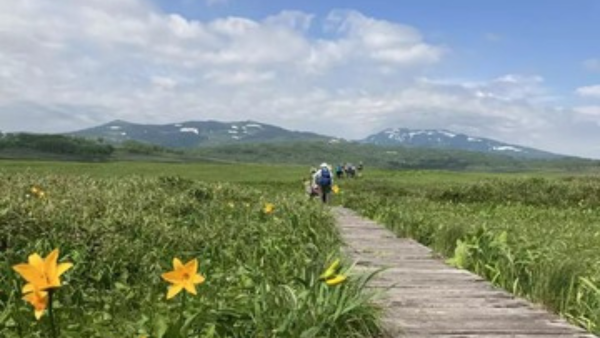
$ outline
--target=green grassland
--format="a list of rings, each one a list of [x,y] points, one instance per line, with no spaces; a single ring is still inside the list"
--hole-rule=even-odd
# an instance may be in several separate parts
[[[0,160],[0,170],[7,173],[17,173],[25,171],[30,173],[43,174],[51,174],[55,173],[71,175],[86,175],[105,178],[139,176],[149,177],[172,176],[179,176],[183,178],[213,182],[253,182],[270,181],[276,183],[298,181],[304,176],[308,176],[310,167],[294,165],[273,165],[237,164],[193,163],[172,163],[128,161],[114,162],[75,162],[53,161],[24,161]]]
[[[60,315],[66,332],[79,332],[85,326],[89,337],[122,337],[140,333],[154,334],[161,330],[149,324],[159,319],[168,329],[176,326],[179,305],[164,301],[165,283],[159,279],[161,271],[167,271],[172,256],[197,257],[208,281],[199,288],[200,297],[192,298],[184,313],[191,323],[183,337],[337,337],[367,337],[379,334],[378,310],[370,302],[357,275],[341,288],[328,288],[315,278],[333,257],[339,256],[340,240],[329,212],[304,197],[302,183],[307,178],[308,166],[197,163],[190,164],[126,162],[89,163],[2,161],[0,165],[0,234],[6,258],[0,267],[0,287],[11,291],[0,292],[0,333],[17,337],[19,330],[37,335],[44,326],[33,323],[30,307],[17,299],[19,281],[9,266],[25,260],[28,253],[36,250],[45,253],[59,245],[67,258],[77,266],[65,279],[69,282],[60,293]],[[342,192],[333,200],[381,222],[401,236],[412,237],[429,246],[456,267],[472,270],[511,292],[539,303],[593,332],[600,333],[600,178],[592,172],[572,174],[559,171],[515,173],[374,170],[368,167],[360,179],[338,181]],[[45,201],[23,198],[30,184],[40,184],[49,191]],[[276,213],[269,217],[260,211],[266,201],[276,204]]]
[[[32,307],[23,301],[20,289],[25,282],[10,268],[16,264],[26,262],[29,255],[35,252],[44,256],[55,248],[60,248],[61,261],[73,262],[74,267],[64,275],[62,287],[54,292],[56,322],[62,337],[205,337],[374,337],[380,334],[379,311],[364,288],[367,276],[347,272],[351,262],[343,262],[341,273],[349,276],[347,281],[337,286],[328,285],[318,277],[334,259],[341,258],[339,237],[331,215],[320,204],[308,202],[300,189],[301,168],[251,166],[114,163],[2,162],[0,166],[0,249],[0,337],[52,337],[48,313],[38,323],[34,317]],[[196,258],[200,261],[199,272],[206,278],[195,297],[182,294],[169,301],[165,299],[168,283],[161,279],[161,274],[172,269],[171,262],[175,256],[185,261]],[[44,198],[37,198],[29,191],[34,184],[46,191]],[[275,204],[274,213],[264,213],[265,203]],[[276,189],[260,188],[266,181],[275,182]]]

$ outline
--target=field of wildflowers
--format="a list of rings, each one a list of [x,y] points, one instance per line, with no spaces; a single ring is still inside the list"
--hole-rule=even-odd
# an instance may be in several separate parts
[[[187,337],[374,337],[380,333],[378,309],[371,304],[372,297],[363,287],[369,276],[353,275],[340,253],[340,240],[330,215],[317,203],[311,203],[300,193],[278,194],[243,185],[201,182],[175,177],[93,177],[82,175],[0,173],[0,318],[0,337],[96,337],[100,338],[147,337],[166,338]]]

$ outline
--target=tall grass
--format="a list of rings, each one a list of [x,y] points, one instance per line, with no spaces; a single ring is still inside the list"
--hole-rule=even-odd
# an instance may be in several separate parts
[[[56,247],[60,248],[62,257],[75,265],[64,277],[65,285],[57,295],[56,315],[63,337],[197,337],[369,337],[379,335],[379,310],[373,305],[358,276],[351,277],[347,283],[334,287],[327,286],[317,278],[332,258],[340,256],[340,240],[331,216],[317,204],[308,203],[302,195],[268,193],[241,185],[199,182],[175,177],[157,177],[97,178],[79,175],[29,174],[0,174],[0,313],[0,337],[45,337],[45,321],[36,322],[30,307],[20,299],[21,281],[10,266],[25,261],[31,252],[46,254]],[[198,288],[198,297],[188,297],[184,309],[185,326],[174,320],[180,311],[181,302],[165,300],[167,285],[159,276],[170,269],[172,257],[200,260],[200,273],[207,278]],[[32,184],[42,186],[47,196],[41,199],[27,195]],[[275,204],[275,212],[267,215],[261,210],[266,202]]]
[[[544,304],[550,309],[595,333],[600,333],[600,231],[600,179],[596,177],[550,177],[477,179],[472,182],[439,185],[426,178],[422,180],[404,180],[399,175],[395,181],[365,180],[346,184],[345,205],[360,211],[364,215],[384,223],[399,235],[414,238],[447,257],[451,264],[476,272],[511,292]]]

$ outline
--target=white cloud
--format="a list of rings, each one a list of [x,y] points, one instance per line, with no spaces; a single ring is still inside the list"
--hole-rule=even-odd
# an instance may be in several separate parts
[[[177,85],[177,81],[173,79],[168,77],[158,76],[152,76],[151,78],[151,82],[155,87],[163,89],[168,90],[174,89]]]
[[[600,106],[582,106],[574,108],[576,109],[574,110],[582,116],[579,117],[585,120],[586,120],[591,118],[596,119],[600,118]],[[600,120],[597,121],[600,122]]]
[[[251,70],[245,70],[247,71],[239,70],[241,71],[229,72],[224,71],[218,72],[208,72],[203,78],[215,84],[224,85],[235,85],[256,84],[267,81],[275,79],[275,73],[271,72],[258,72]]]
[[[311,25],[314,18],[314,15],[313,15],[298,11],[293,11],[285,10],[278,14],[265,19],[265,23],[273,26],[280,27],[301,31],[305,31],[309,29]]]
[[[425,43],[420,33],[412,27],[375,19],[367,17],[356,11],[338,11],[331,12],[327,20],[328,27],[344,37],[347,46],[356,52],[361,51],[374,60],[398,64],[434,63],[439,61],[444,53],[442,48]]]
[[[600,72],[600,59],[588,59],[583,62],[583,67],[587,70],[593,72]]]
[[[578,88],[576,91],[577,94],[583,97],[585,97],[600,98],[600,85],[594,85],[592,86],[587,86]]]
[[[256,120],[296,129],[308,130],[350,138],[360,138],[389,126],[442,128],[570,153],[576,147],[583,155],[590,138],[600,141],[597,132],[573,133],[571,141],[555,136],[568,134],[560,128],[589,129],[590,110],[562,110],[549,107],[552,98],[541,76],[512,74],[475,81],[455,81],[426,78],[432,68],[443,60],[448,48],[430,43],[416,27],[369,17],[355,11],[333,11],[323,19],[299,11],[286,11],[260,20],[238,17],[226,17],[208,21],[191,20],[177,14],[163,13],[142,0],[61,0],[60,4],[50,0],[24,1],[0,0],[0,130],[67,131],[102,123],[116,118],[144,123],[171,123],[188,120]],[[581,134],[589,137],[587,141],[577,141]]]

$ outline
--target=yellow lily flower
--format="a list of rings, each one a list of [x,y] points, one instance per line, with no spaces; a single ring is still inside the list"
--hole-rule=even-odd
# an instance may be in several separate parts
[[[324,280],[327,285],[334,286],[343,282],[348,278],[342,274],[337,274],[340,268],[340,260],[336,259],[323,273],[320,277],[321,280]]]
[[[341,275],[336,275],[335,278],[333,278],[326,280],[326,284],[330,286],[334,286],[339,284],[345,281],[348,278],[344,275],[339,274]]]
[[[45,193],[41,188],[37,186],[32,186],[34,187],[31,187],[30,191],[33,196],[39,198],[43,198],[45,197]]]
[[[270,203],[266,203],[263,209],[263,212],[266,214],[270,214],[274,212],[275,208],[274,204]]]
[[[332,188],[332,190],[334,194],[338,194],[340,191],[340,189],[338,185],[334,185]]]
[[[24,296],[23,299],[29,303],[34,307],[34,314],[37,320],[40,320],[48,304],[48,293],[43,291],[35,290],[34,291]]]
[[[332,277],[335,274],[339,267],[340,261],[339,259],[336,259],[326,270],[320,277],[320,279],[328,279]]]
[[[23,277],[28,282],[23,288],[22,293],[28,293],[36,290],[43,291],[58,288],[62,285],[59,277],[74,265],[71,263],[66,263],[56,264],[59,256],[59,250],[55,249],[44,259],[36,253],[33,254],[28,257],[28,263],[13,265],[13,269]]]
[[[184,289],[189,293],[195,295],[197,294],[195,285],[203,283],[206,279],[204,277],[197,273],[198,265],[197,259],[194,259],[188,262],[184,265],[178,258],[173,258],[173,271],[162,274],[162,278],[173,285],[169,287],[167,294],[167,299],[170,299],[174,297]]]

